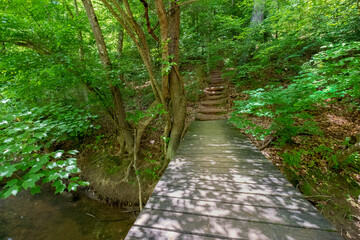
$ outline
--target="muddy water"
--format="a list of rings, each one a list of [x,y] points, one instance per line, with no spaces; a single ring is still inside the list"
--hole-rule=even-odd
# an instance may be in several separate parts
[[[16,197],[11,197],[5,200],[0,200],[0,240],[102,240],[123,239],[135,220],[134,213],[121,209],[105,205],[95,200],[88,198],[83,194],[80,194],[78,202],[68,202],[63,196],[55,195],[48,190],[34,196],[26,192],[19,193]]]

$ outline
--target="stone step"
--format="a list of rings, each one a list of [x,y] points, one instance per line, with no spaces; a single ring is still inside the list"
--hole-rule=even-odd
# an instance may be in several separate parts
[[[225,115],[208,115],[197,113],[196,116],[196,120],[203,121],[218,120],[227,119],[227,116]]]

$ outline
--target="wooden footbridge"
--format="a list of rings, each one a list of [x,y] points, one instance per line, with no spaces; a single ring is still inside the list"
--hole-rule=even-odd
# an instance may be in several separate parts
[[[257,150],[255,146],[224,120],[214,121],[196,121],[192,123],[180,147],[176,156],[170,163],[167,169],[157,185],[151,197],[125,239],[179,239],[183,240],[192,239],[206,240],[217,239],[240,239],[263,240],[269,239],[304,240],[323,240],[342,239],[336,231],[322,215],[288,182],[277,168]]]

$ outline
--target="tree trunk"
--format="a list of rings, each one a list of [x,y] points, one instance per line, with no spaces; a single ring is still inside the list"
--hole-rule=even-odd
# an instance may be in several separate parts
[[[250,25],[258,25],[263,22],[265,9],[266,0],[255,0],[254,2],[254,6],[252,14],[251,22]]]
[[[244,64],[247,62],[250,51],[253,47],[251,41],[253,36],[254,35],[250,34],[253,28],[255,28],[263,22],[264,16],[266,0],[254,0],[254,5],[251,19],[250,26],[249,25],[250,30],[249,34],[244,41],[244,44],[245,48],[242,53],[239,62],[240,65]]]
[[[80,44],[79,49],[79,53],[80,61],[84,61],[84,52],[83,37],[82,32],[83,31],[79,30],[78,35],[78,39]],[[78,19],[79,17],[79,11],[78,7],[77,0],[74,0],[75,10],[75,12]]]
[[[86,11],[97,46],[101,62],[105,69],[108,73],[106,79],[109,83],[109,87],[111,94],[112,98],[113,110],[113,119],[116,124],[119,131],[119,135],[118,138],[121,149],[125,149],[127,153],[132,153],[133,145],[134,143],[132,131],[126,121],[126,117],[124,105],[121,92],[118,86],[111,84],[109,79],[110,75],[109,71],[113,70],[112,69],[112,65],[110,60],[105,42],[92,4],[90,0],[82,0],[84,6]]]
[[[118,67],[120,67],[120,60],[122,56],[123,52],[124,34],[124,29],[120,26],[119,25],[119,30],[117,42],[117,53]],[[125,78],[123,77],[125,77],[123,73],[120,73],[118,77],[123,84]]]
[[[117,56],[118,60],[120,60],[122,56],[123,52],[124,35],[124,30],[120,25],[119,28],[118,38],[117,45]]]
[[[169,54],[174,56],[172,60],[176,65],[172,66],[172,69],[169,75],[169,84],[171,100],[172,127],[170,134],[170,140],[167,151],[166,155],[169,160],[173,158],[181,140],[181,137],[184,130],[186,111],[186,103],[184,86],[179,73],[179,48],[180,26],[180,9],[177,5],[176,1],[171,3],[171,9],[169,17],[170,42],[169,45]]]
[[[85,8],[92,31],[97,45],[98,51],[102,64],[105,68],[106,70],[110,70],[112,69],[112,65],[108,54],[106,46],[100,26],[92,4],[91,0],[82,0],[83,4]]]

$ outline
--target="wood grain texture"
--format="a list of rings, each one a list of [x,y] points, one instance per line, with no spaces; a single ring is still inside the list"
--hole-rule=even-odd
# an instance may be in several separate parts
[[[318,239],[322,240],[342,239],[335,229],[286,179],[280,171],[267,159],[243,136],[232,126],[221,120],[215,121],[193,122],[176,156],[171,162],[156,187],[145,208],[138,217],[134,225],[125,239],[246,239],[257,240],[278,239],[299,240]]]

